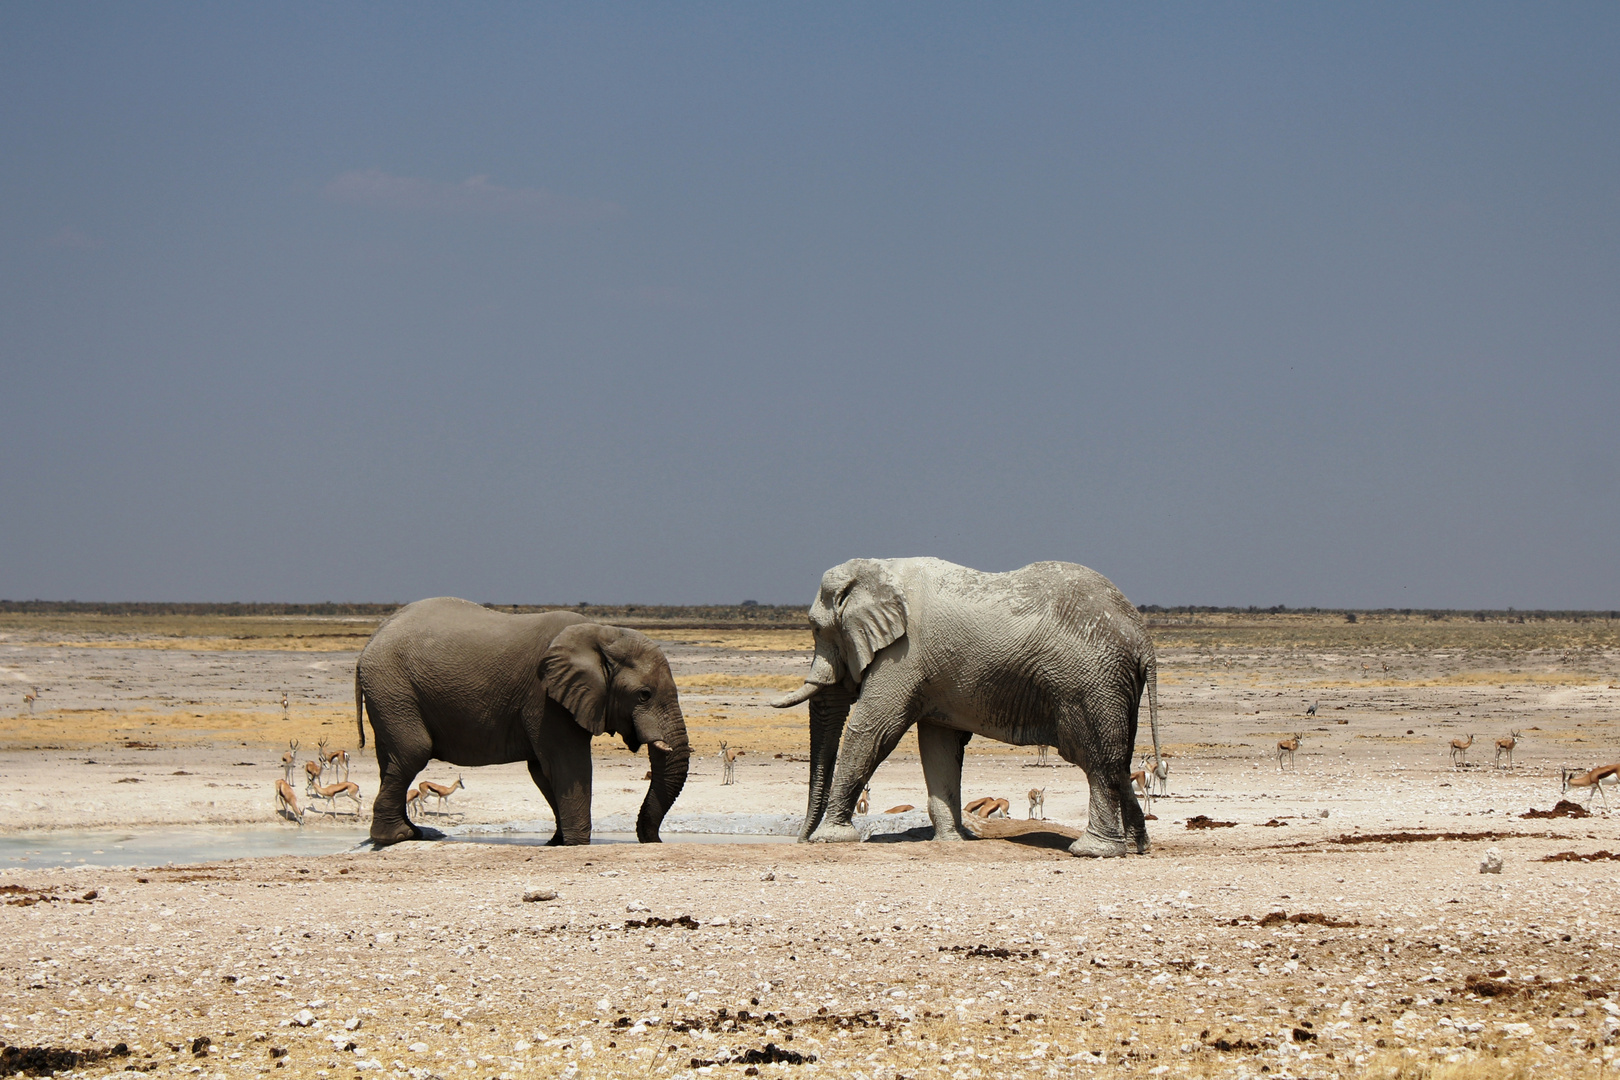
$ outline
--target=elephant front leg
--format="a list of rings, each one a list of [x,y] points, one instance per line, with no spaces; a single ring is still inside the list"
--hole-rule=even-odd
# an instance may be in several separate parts
[[[893,750],[909,725],[903,722],[878,725],[862,721],[861,713],[867,699],[861,698],[854,707],[840,747],[824,821],[810,837],[811,842],[856,842],[860,837],[852,822],[853,811],[861,791],[867,787],[876,768]]]
[[[549,845],[582,845],[590,843],[592,830],[592,771],[589,734],[565,717],[554,718],[548,709],[540,724],[543,734],[540,744],[546,748],[544,754],[530,761],[531,776],[551,807],[556,823],[556,831]]]
[[[961,732],[926,721],[917,724],[919,752],[928,792],[928,811],[935,830],[935,839],[942,841],[969,839],[971,835],[965,832],[961,814],[961,775],[965,746],[972,733]]]
[[[1072,855],[1087,857],[1113,857],[1127,854],[1126,836],[1121,819],[1122,802],[1128,799],[1139,821],[1142,813],[1130,788],[1128,773],[1120,773],[1122,780],[1110,779],[1115,771],[1098,768],[1088,774],[1090,795],[1087,827],[1083,836],[1067,848]]]

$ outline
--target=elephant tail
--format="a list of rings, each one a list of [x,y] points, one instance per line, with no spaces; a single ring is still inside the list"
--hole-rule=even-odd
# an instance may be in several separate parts
[[[1149,710],[1150,726],[1153,744],[1155,765],[1162,761],[1158,720],[1157,681],[1156,657],[1150,646],[1144,665],[1145,687]]]
[[[359,745],[362,750],[366,745],[366,735],[364,723],[364,696],[361,681],[359,664],[357,663],[355,671],[355,698]]]

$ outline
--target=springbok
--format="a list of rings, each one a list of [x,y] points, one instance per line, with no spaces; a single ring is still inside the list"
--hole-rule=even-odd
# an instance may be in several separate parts
[[[993,817],[1010,818],[1010,803],[1005,799],[994,797],[984,797],[972,801],[963,807],[964,812],[988,819]]]
[[[335,778],[341,770],[342,781],[348,781],[350,761],[348,752],[343,749],[328,751],[324,750],[325,742],[323,739],[322,746],[322,757],[323,773],[329,767]]]
[[[735,774],[735,759],[743,755],[743,751],[730,749],[725,741],[721,742],[720,751],[723,770],[722,785],[731,785],[736,783]]]
[[[1454,768],[1459,764],[1459,756],[1463,764],[1466,765],[1466,753],[1476,737],[1470,733],[1466,740],[1459,738],[1453,738],[1448,745]]]
[[[865,815],[869,812],[870,804],[870,791],[869,787],[864,787],[856,804],[855,813]]]
[[[1152,789],[1148,771],[1146,767],[1146,759],[1144,756],[1144,767],[1130,774],[1129,782],[1141,797],[1141,803],[1145,814],[1152,815]]]
[[[1508,756],[1508,768],[1513,768],[1513,754],[1517,743],[1521,737],[1521,733],[1513,729],[1508,736],[1495,739],[1495,763],[1499,766],[1500,760],[1504,753]]]
[[[1028,820],[1045,820],[1044,809],[1044,788],[1032,789],[1028,792],[1029,809],[1028,814]]]
[[[312,784],[318,784],[323,778],[323,770],[319,758],[305,762],[304,767],[307,781]]]
[[[1147,775],[1145,779],[1153,788],[1152,793],[1154,797],[1168,797],[1168,780],[1169,768],[1168,761],[1162,757],[1155,759],[1143,754],[1143,769]]]
[[[1561,768],[1561,791],[1566,794],[1573,788],[1590,788],[1603,798],[1607,812],[1607,798],[1602,788],[1620,783],[1620,762],[1592,769],[1585,772],[1579,772],[1568,767]],[[1589,792],[1587,805],[1590,806],[1593,793]]]
[[[357,784],[347,781],[322,787],[318,785],[316,777],[310,776],[307,782],[306,794],[312,797],[326,800],[328,814],[333,811],[335,799],[341,797],[351,800],[354,804],[357,816],[361,811],[362,803],[360,790]]]
[[[1050,746],[1041,743],[1038,747],[1038,753],[1036,765],[1039,767],[1049,767],[1049,756]]]
[[[1305,709],[1305,714],[1310,717],[1316,717],[1319,701],[1314,701]]]
[[[1294,755],[1298,748],[1303,737],[1302,733],[1295,733],[1290,739],[1282,740],[1277,743],[1279,769],[1281,770],[1283,758],[1286,753],[1290,768],[1294,763]]]
[[[422,796],[424,805],[427,797],[432,796],[438,799],[439,812],[442,813],[449,797],[454,791],[466,788],[462,779],[459,775],[457,781],[452,785],[447,786],[423,780],[418,789]]]
[[[405,806],[408,817],[413,809],[422,809],[425,814],[425,801],[422,796],[423,795],[419,787],[410,790]]]
[[[276,782],[276,800],[278,813],[284,812],[296,820],[300,826],[304,823],[304,814],[298,805],[295,792],[288,780],[281,780]]]
[[[283,709],[284,717],[284,721],[287,717],[289,712],[289,697],[286,691],[283,691],[281,697],[281,705]]]
[[[284,778],[287,783],[291,783],[296,763],[296,756],[300,744],[296,741],[289,738],[289,750],[283,754],[281,761],[284,773]]]
[[[885,814],[898,814],[908,812],[916,808],[911,804],[900,804],[884,811]]]
[[[34,707],[38,694],[38,688],[34,687],[24,694],[24,702],[27,706],[30,714],[34,713]]]

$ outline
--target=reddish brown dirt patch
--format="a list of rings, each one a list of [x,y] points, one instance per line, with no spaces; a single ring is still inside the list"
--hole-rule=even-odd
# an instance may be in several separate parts
[[[1200,814],[1188,819],[1186,823],[1186,829],[1214,829],[1235,827],[1237,822],[1219,821],[1215,820],[1206,815]]]
[[[1585,818],[1591,816],[1590,812],[1576,803],[1566,800],[1560,800],[1551,810],[1543,811],[1533,809],[1520,816],[1525,819],[1573,818]]]
[[[1546,856],[1535,861],[1544,862],[1585,862],[1611,860],[1620,861],[1620,853],[1612,853],[1606,850],[1599,851],[1587,854],[1578,853],[1573,851],[1566,851]]]

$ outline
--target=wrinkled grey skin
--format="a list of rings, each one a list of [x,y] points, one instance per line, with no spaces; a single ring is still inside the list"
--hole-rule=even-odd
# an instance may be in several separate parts
[[[855,802],[876,768],[915,723],[936,839],[963,839],[960,782],[964,747],[974,733],[1015,745],[1050,745],[1087,773],[1090,795],[1088,830],[1068,850],[1079,856],[1116,856],[1149,848],[1144,816],[1129,781],[1141,696],[1147,694],[1156,760],[1158,749],[1155,653],[1139,613],[1106,578],[1079,564],[1043,561],[1008,573],[984,573],[929,557],[885,560],[855,559],[828,570],[809,614],[816,646],[811,672],[802,688],[771,703],[780,709],[809,700],[811,727],[810,792],[802,841],[853,841],[859,837],[850,820]]]
[[[410,603],[381,625],[362,652],[356,669],[356,703],[361,747],[365,745],[364,714],[373,722],[381,778],[369,835],[379,846],[422,837],[404,813],[409,785],[432,757],[463,767],[524,761],[558,822],[551,844],[587,844],[591,835],[591,736],[617,733],[633,753],[646,743],[653,776],[638,817],[637,836],[643,842],[659,842],[658,827],[686,781],[690,749],[676,687],[665,657],[654,641],[635,631],[591,623],[568,611],[512,616],[452,597]]]

